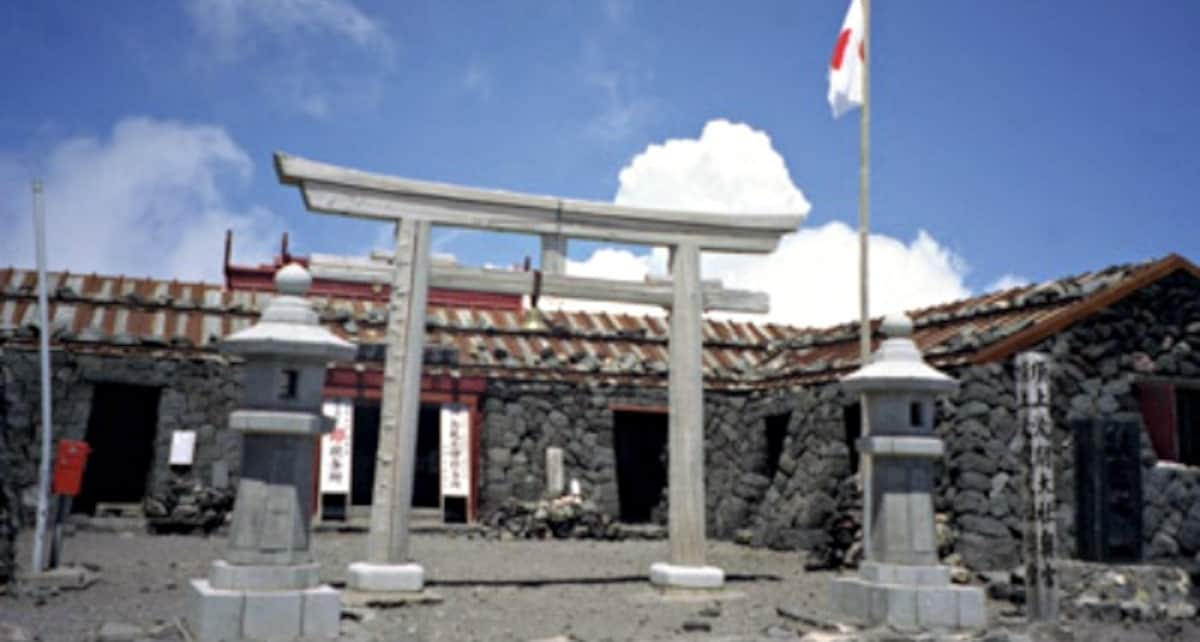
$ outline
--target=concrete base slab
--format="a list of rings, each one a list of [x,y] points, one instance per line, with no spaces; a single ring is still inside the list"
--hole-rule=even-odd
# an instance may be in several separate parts
[[[22,586],[37,588],[54,588],[62,590],[77,590],[86,588],[97,581],[98,575],[83,567],[75,566],[64,566],[57,568],[51,569],[38,573],[27,573],[18,575],[17,580]]]
[[[192,579],[190,585],[187,624],[195,639],[201,642],[226,642],[250,639],[257,640],[334,639],[337,635],[341,608],[335,591],[327,585],[300,590],[247,590],[214,588],[206,579]]]
[[[977,629],[986,626],[986,605],[983,591],[977,587],[942,585],[887,584],[856,577],[834,579],[831,586],[831,604],[845,616],[870,626],[886,626],[905,631]]]
[[[400,592],[375,592],[352,590],[343,591],[340,597],[342,606],[350,608],[384,608],[426,604],[437,604],[444,601],[443,596],[426,588],[418,591]]]
[[[424,586],[424,574],[423,567],[417,563],[401,564],[380,564],[365,562],[354,562],[348,566],[347,589],[354,591],[372,593],[407,592],[420,592]]]
[[[712,566],[685,566],[659,562],[651,565],[650,572],[651,583],[658,587],[685,589],[720,589],[724,583],[724,573],[722,569]]]

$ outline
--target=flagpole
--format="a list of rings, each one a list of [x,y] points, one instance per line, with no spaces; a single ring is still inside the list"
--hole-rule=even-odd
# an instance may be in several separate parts
[[[865,367],[871,352],[871,339],[868,300],[868,286],[869,158],[869,114],[870,0],[862,0],[862,102],[860,112],[860,147],[859,226],[860,284],[860,364]],[[863,547],[865,560],[873,559],[872,535],[874,509],[870,489],[873,484],[871,469],[864,461],[868,455],[860,453],[859,470],[861,474],[863,511]],[[859,395],[860,417],[860,435],[865,437],[871,434],[868,409],[865,395]]]
[[[861,364],[865,365],[871,353],[871,337],[868,298],[868,255],[869,225],[869,145],[870,101],[869,64],[871,49],[869,42],[870,28],[870,0],[860,0],[863,16],[862,55],[862,103],[860,111],[859,225],[860,283],[860,350]]]

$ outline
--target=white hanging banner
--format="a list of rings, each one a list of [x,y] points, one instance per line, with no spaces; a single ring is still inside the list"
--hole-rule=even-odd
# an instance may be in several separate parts
[[[353,422],[353,404],[347,400],[324,401],[322,413],[334,419],[334,430],[321,437],[319,492],[327,494],[349,494],[351,481],[351,465]]]
[[[470,436],[470,421],[467,406],[460,404],[447,404],[442,406],[440,413],[440,483],[442,496],[469,497],[471,484]]]

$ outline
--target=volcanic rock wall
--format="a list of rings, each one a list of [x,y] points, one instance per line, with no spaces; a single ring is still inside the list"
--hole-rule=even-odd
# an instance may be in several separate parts
[[[540,498],[545,491],[545,449],[553,446],[563,448],[565,479],[579,479],[584,495],[614,517],[620,513],[616,455],[614,448],[614,408],[661,410],[668,404],[667,390],[657,387],[632,387],[490,381],[483,409],[482,452],[482,512],[493,510],[509,497],[527,501]],[[706,481],[708,531],[724,537],[743,525],[749,506],[756,502],[768,485],[763,474],[766,452],[762,409],[748,409],[745,393],[705,393]],[[655,521],[666,522],[666,489],[654,512]]]
[[[190,473],[203,483],[210,483],[214,461],[227,461],[231,475],[237,475],[239,441],[227,428],[228,416],[241,396],[241,368],[219,358],[171,358],[161,355],[134,353],[107,355],[84,354],[52,350],[52,401],[56,438],[85,439],[95,387],[99,384],[121,384],[161,388],[153,457],[147,485],[147,496],[163,490],[172,475],[167,463],[173,430],[195,430],[197,434],[195,457]],[[37,419],[40,415],[40,391],[37,351],[6,348],[0,354],[4,404],[0,408],[0,485],[16,490],[19,523],[30,524],[36,499],[37,465],[40,450],[37,441]]]

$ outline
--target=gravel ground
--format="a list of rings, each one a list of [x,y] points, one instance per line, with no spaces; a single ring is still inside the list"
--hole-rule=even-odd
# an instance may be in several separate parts
[[[817,626],[780,613],[779,608],[817,621],[833,621],[825,602],[830,573],[804,573],[800,554],[750,549],[721,542],[710,542],[710,562],[723,568],[730,577],[728,588],[742,597],[718,602],[666,602],[655,598],[646,580],[649,564],[667,558],[667,542],[516,541],[500,542],[460,536],[417,533],[412,540],[412,554],[425,565],[430,589],[445,598],[442,603],[379,609],[355,609],[344,612],[342,640],[533,640],[553,638],[585,640],[740,639],[795,639]],[[128,623],[147,627],[176,620],[186,612],[187,580],[206,575],[209,561],[220,556],[225,540],[218,536],[151,536],[139,533],[83,531],[65,541],[65,561],[98,567],[100,581],[85,590],[63,592],[55,596],[0,595],[0,622],[16,624],[48,641],[89,640],[104,622]],[[1093,623],[1073,623],[1074,636],[1065,631],[1037,633],[1035,639],[1198,640],[1200,632],[1191,622],[1182,627],[1103,630]],[[316,533],[314,542],[326,582],[341,584],[346,564],[360,557],[365,547],[364,533]],[[1002,622],[1005,603],[993,606],[992,622]],[[184,639],[168,626],[159,639]],[[20,551],[27,556],[29,535],[25,532]]]

